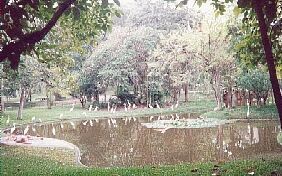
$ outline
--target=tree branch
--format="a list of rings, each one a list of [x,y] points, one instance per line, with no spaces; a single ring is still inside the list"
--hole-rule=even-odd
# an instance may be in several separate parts
[[[76,0],[66,0],[58,6],[58,8],[50,20],[41,30],[26,34],[20,39],[16,41],[12,41],[7,45],[3,46],[3,50],[0,53],[0,62],[1,62],[6,59],[10,60],[12,69],[17,69],[20,60],[20,56],[21,54],[29,49],[33,48],[36,43],[42,40],[55,25],[58,20],[62,15]]]

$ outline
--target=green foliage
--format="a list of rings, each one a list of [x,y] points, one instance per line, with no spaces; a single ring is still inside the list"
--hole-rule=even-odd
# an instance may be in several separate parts
[[[239,76],[237,80],[237,85],[241,88],[245,90],[247,90],[246,89],[255,93],[259,99],[266,97],[271,86],[268,74],[266,73],[261,69],[255,69],[253,70],[248,70],[248,72],[242,72]]]
[[[62,56],[64,52],[71,48],[75,48],[79,49],[84,43],[92,43],[98,35],[111,29],[112,17],[120,14],[120,11],[112,4],[107,1],[85,0],[73,0],[47,1],[43,0],[27,1],[21,0],[17,2],[11,0],[7,0],[1,7],[1,16],[0,20],[1,24],[0,38],[3,45],[0,54],[0,61],[7,59],[10,61],[13,68],[17,68],[21,55],[26,54],[30,55],[35,53],[39,56],[41,61],[47,63]],[[119,4],[117,0],[115,2]]]

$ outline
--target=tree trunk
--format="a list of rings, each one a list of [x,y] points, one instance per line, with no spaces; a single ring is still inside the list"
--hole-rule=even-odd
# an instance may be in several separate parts
[[[271,41],[270,40],[267,33],[268,30],[266,25],[264,16],[265,14],[263,13],[261,1],[253,0],[253,2],[255,10],[259,24],[259,27],[262,41],[265,53],[266,59],[267,64],[269,73],[274,95],[276,105],[278,112],[279,115],[281,128],[282,128],[282,98],[278,81],[276,71],[274,57],[272,51]]]
[[[26,92],[25,88],[23,88],[21,89],[20,102],[17,116],[17,120],[22,120],[22,114],[25,101],[25,99],[26,95],[25,97]]]
[[[215,110],[220,110],[222,107],[222,96],[220,86],[220,75],[217,70],[215,70],[212,76],[213,78],[212,83],[212,87],[214,91],[215,99],[217,104],[217,108],[216,106]]]
[[[228,85],[227,98],[227,106],[229,109],[232,108],[232,88],[230,84]]]
[[[5,107],[4,106],[4,80],[5,79],[1,78],[1,81],[0,90],[1,88],[0,92],[1,96],[0,94],[0,104],[1,108],[0,106],[0,112],[4,112]]]
[[[185,84],[184,87],[185,101],[186,102],[188,102],[188,84]]]
[[[52,108],[52,94],[50,90],[47,90],[47,96],[46,94],[47,98],[47,108],[50,109]]]
[[[30,88],[29,93],[29,100],[31,103],[32,99],[32,93]]]

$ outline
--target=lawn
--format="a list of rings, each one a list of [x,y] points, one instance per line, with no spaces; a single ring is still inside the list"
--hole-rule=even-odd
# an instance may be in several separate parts
[[[36,148],[32,150],[30,148],[16,147],[11,147],[1,146],[0,171],[0,175],[8,176],[15,175],[19,176],[38,175],[77,175],[118,176],[160,176],[168,176],[177,175],[181,176],[190,175],[264,175],[275,175],[282,174],[282,158],[278,159],[273,159],[269,158],[265,159],[249,160],[245,160],[226,162],[214,163],[210,162],[206,163],[185,164],[181,164],[173,166],[150,166],[140,167],[118,168],[92,168],[75,166],[72,161],[73,154],[69,151],[56,151],[49,149],[42,149]],[[60,157],[57,157],[59,153]]]
[[[137,117],[155,115],[160,114],[179,113],[183,113],[187,112],[201,114],[205,112],[210,111],[214,108],[215,105],[213,101],[191,101],[193,102],[185,103],[181,104],[178,108],[174,108],[173,110],[169,107],[159,109],[155,108],[152,109],[148,108],[144,108],[132,109],[126,112],[122,107],[114,113],[109,112],[105,109],[90,112],[86,109],[82,109],[79,105],[75,106],[74,110],[70,112],[71,106],[64,106],[66,107],[59,106],[55,106],[51,109],[47,109],[46,107],[39,107],[25,108],[23,112],[23,120],[16,120],[17,110],[6,111],[4,115],[0,116],[0,128],[11,127],[13,123],[16,123],[17,125],[31,123],[32,121],[32,117],[35,117],[38,123],[40,118],[42,122],[49,122],[65,120],[70,119],[83,119],[92,118],[115,117],[133,117],[131,116]],[[9,124],[6,123],[8,116],[10,120]],[[60,117],[61,113],[64,116]]]
[[[233,109],[228,109],[226,108],[220,111],[210,111],[205,113],[200,116],[205,117],[211,118],[228,119],[247,119],[247,106],[240,106],[242,107],[231,108]],[[278,119],[278,113],[275,105],[273,103],[272,105],[268,105],[260,107],[255,106],[251,106],[250,109],[250,113],[249,118],[252,119]]]

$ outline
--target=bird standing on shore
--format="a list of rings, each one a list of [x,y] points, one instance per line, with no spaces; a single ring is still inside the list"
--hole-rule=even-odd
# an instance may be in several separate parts
[[[92,106],[94,105],[90,105],[88,111],[92,111]]]
[[[26,135],[29,130],[29,126],[28,124],[24,130],[24,135]]]
[[[175,105],[175,107],[176,109],[179,105],[178,100]]]
[[[10,123],[10,119],[8,115],[8,119],[6,120],[6,124],[9,124]]]
[[[70,111],[71,113],[74,109],[74,104],[72,104],[72,109],[71,107]]]
[[[15,128],[15,123],[13,123],[13,126],[10,130],[10,134],[13,134],[14,130],[15,132],[16,126]]]
[[[124,110],[127,111],[128,110],[126,106],[126,103],[122,104],[124,105]]]

